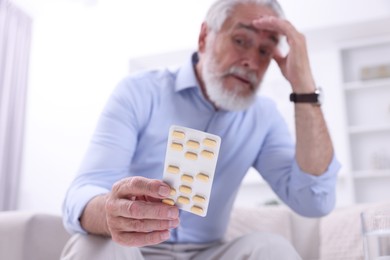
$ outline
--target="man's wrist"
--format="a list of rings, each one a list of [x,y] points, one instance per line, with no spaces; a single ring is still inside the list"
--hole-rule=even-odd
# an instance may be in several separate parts
[[[318,88],[313,91],[308,93],[298,93],[294,92],[290,94],[290,101],[294,103],[307,103],[315,105],[321,105],[323,101],[323,96],[321,88]]]
[[[106,236],[111,236],[111,233],[107,223],[107,216],[105,206],[107,198],[107,194],[103,194],[95,197],[88,202],[82,214],[79,219],[82,228],[89,233],[101,235]]]

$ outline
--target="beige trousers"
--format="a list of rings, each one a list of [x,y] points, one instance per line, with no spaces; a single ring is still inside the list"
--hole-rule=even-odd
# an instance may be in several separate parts
[[[76,234],[68,242],[63,251],[61,259],[66,260],[131,260],[193,260],[242,259],[253,260],[257,259],[266,260],[296,260],[301,259],[299,255],[288,241],[282,237],[274,234],[266,233],[252,233],[228,242],[220,242],[205,244],[171,244],[165,243],[153,246],[144,247],[138,248],[121,246],[110,239],[97,236],[85,235]]]

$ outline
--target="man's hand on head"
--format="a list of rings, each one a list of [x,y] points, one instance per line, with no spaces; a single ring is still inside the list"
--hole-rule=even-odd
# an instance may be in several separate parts
[[[273,16],[264,16],[257,19],[252,22],[253,26],[259,29],[274,32],[280,36],[285,36],[289,47],[289,52],[284,57],[281,53],[279,49],[275,48],[275,52],[273,56],[285,78],[289,81],[293,89],[293,92],[300,93],[309,93],[314,91],[315,85],[308,56],[305,36],[296,29],[289,21]]]

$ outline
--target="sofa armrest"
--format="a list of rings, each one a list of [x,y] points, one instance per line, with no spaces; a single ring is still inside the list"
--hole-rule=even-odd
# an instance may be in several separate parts
[[[15,260],[30,259],[50,260],[55,259],[59,259],[62,249],[70,236],[65,230],[60,216],[47,214],[28,212],[11,211],[9,212],[0,212],[0,259],[11,259]]]

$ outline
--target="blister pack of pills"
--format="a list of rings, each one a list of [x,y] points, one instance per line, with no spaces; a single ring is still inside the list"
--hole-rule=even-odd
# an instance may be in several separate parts
[[[170,205],[176,205],[181,209],[198,215],[203,217],[206,216],[218,157],[221,140],[219,136],[193,129],[174,125],[170,127],[164,167],[163,181],[170,185],[171,191],[169,198],[164,199],[163,202]]]

